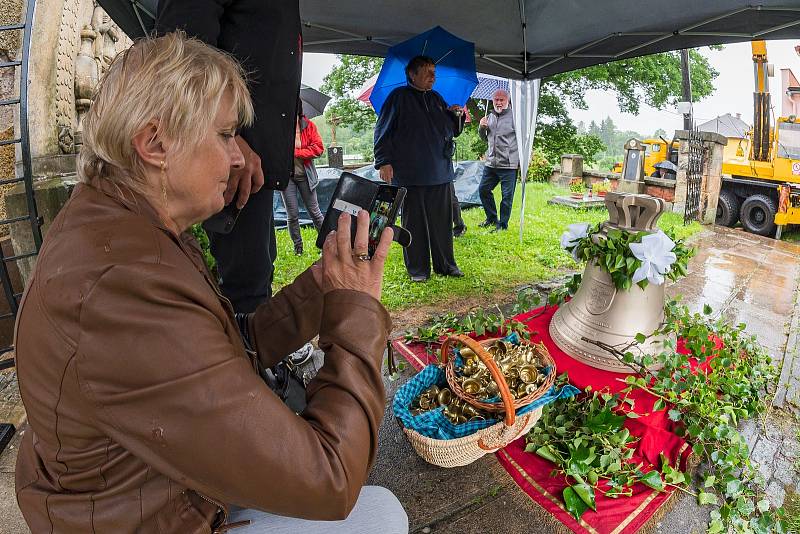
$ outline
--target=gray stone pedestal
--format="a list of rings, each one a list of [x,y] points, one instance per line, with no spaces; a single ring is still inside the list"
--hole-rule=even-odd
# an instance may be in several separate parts
[[[74,175],[63,176],[46,178],[33,181],[34,192],[38,213],[43,223],[41,228],[43,238],[57,214],[67,201],[76,182]],[[30,221],[24,220],[12,224],[10,231],[12,245],[15,255],[26,254],[35,251],[35,246]],[[6,210],[9,218],[26,216],[29,214],[24,183],[18,183],[15,187],[6,193]],[[35,257],[21,259],[17,263],[23,282],[27,283],[28,278],[35,264]]]

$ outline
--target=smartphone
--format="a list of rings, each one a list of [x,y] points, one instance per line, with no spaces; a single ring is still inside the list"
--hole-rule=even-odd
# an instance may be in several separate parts
[[[208,218],[203,224],[203,228],[208,232],[212,232],[220,234],[229,234],[234,227],[241,211],[238,207],[237,209],[235,202],[232,201],[216,214]]]

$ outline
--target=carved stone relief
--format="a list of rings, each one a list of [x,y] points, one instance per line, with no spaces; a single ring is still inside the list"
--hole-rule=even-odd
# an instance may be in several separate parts
[[[94,92],[100,79],[117,53],[130,46],[131,41],[110,18],[104,10],[93,0],[65,0],[62,15],[57,55],[56,96],[56,118],[60,151],[64,153],[75,153],[81,141],[82,118],[91,104]]]

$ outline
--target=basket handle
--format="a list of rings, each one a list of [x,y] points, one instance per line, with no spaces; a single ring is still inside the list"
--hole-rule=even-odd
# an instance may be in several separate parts
[[[461,343],[472,350],[486,366],[498,387],[501,398],[505,408],[505,414],[504,423],[509,427],[513,425],[516,417],[514,405],[514,400],[504,377],[493,358],[483,347],[480,343],[465,335],[449,335],[441,347],[441,358],[443,365],[447,365],[450,352],[451,345],[457,342]]]

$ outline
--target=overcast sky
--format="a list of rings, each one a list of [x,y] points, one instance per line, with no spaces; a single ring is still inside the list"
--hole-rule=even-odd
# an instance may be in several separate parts
[[[701,53],[708,57],[711,64],[720,74],[714,81],[715,93],[694,105],[696,120],[700,123],[726,113],[740,113],[744,122],[752,123],[753,98],[752,94],[754,86],[750,42],[727,45],[720,51],[701,49]],[[575,122],[583,121],[588,125],[591,120],[598,122],[610,115],[619,130],[633,130],[645,135],[651,134],[660,127],[669,133],[682,127],[682,117],[675,109],[657,110],[643,105],[638,116],[619,112],[614,94],[592,90],[587,96],[589,110],[573,110],[572,115]],[[800,58],[794,48],[800,41],[767,41],[768,61],[775,65],[775,77],[770,79],[770,87],[773,93],[772,101],[776,117],[781,114],[780,98],[777,94],[780,90],[780,68],[789,68],[800,78]],[[313,87],[319,87],[324,77],[337,62],[335,56],[326,54],[304,54],[303,82]]]

